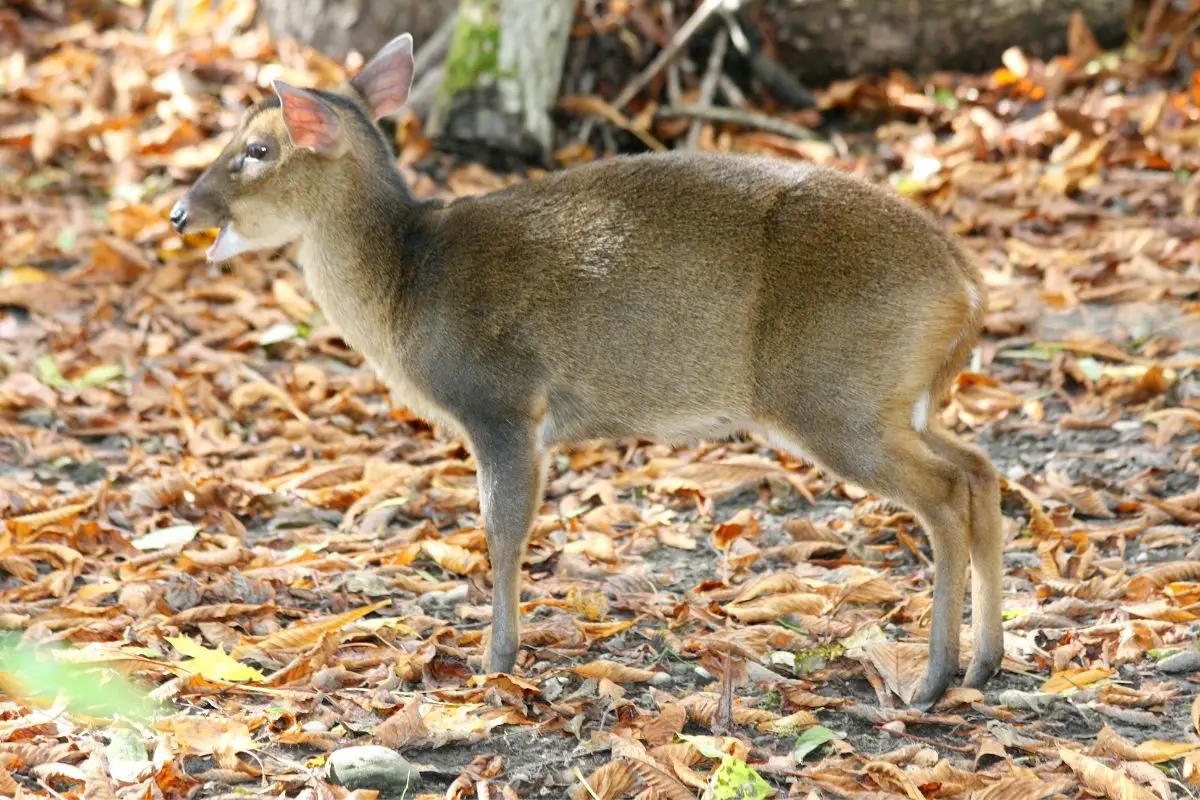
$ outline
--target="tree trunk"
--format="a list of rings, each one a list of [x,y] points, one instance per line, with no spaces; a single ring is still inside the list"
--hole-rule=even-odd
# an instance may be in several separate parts
[[[275,38],[294,38],[315,48],[330,58],[341,60],[352,48],[369,59],[376,51],[394,37],[405,32],[411,33],[418,51],[456,7],[458,0],[259,0],[260,14]]]
[[[443,84],[427,123],[427,131],[441,146],[462,151],[499,151],[525,159],[548,160],[553,144],[553,127],[550,114],[558,96],[570,29],[575,17],[576,0],[461,0],[459,13],[444,66]]]
[[[780,62],[799,81],[810,86],[861,74],[881,74],[897,68],[917,76],[941,69],[982,71],[998,67],[1003,50],[1016,45],[1029,55],[1044,57],[1065,53],[1069,20],[1074,11],[1080,11],[1103,48],[1121,44],[1133,0],[801,0],[771,0],[754,14],[775,29],[770,38],[775,41]]]

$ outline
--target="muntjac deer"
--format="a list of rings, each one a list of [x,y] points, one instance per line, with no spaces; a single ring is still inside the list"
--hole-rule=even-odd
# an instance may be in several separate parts
[[[493,578],[493,622],[484,666],[490,671],[511,671],[518,651],[521,562],[534,515],[541,504],[547,451],[557,444],[606,437],[645,437],[679,441],[750,431],[914,512],[931,539],[935,562],[928,668],[913,704],[932,706],[956,676],[968,563],[973,567],[972,612],[974,655],[964,683],[980,688],[1002,663],[1002,522],[997,475],[986,457],[941,427],[933,413],[977,342],[986,305],[980,273],[957,243],[914,204],[837,169],[746,155],[681,152],[622,156],[563,170],[495,192],[445,203],[413,197],[376,122],[403,107],[413,81],[412,38],[407,33],[391,41],[352,79],[332,92],[273,82],[274,95],[249,110],[229,144],[173,208],[169,217],[177,230],[220,229],[208,257],[219,262],[246,251],[298,243],[298,261],[314,296],[343,337],[371,363],[401,402],[465,439],[474,455]]]

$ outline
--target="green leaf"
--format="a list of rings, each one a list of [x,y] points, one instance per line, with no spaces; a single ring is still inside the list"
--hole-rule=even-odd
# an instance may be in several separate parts
[[[197,525],[185,524],[157,529],[135,539],[130,543],[136,548],[144,551],[164,549],[177,544],[185,544],[193,540],[199,531]]]
[[[52,387],[59,388],[66,387],[68,382],[62,374],[53,356],[48,354],[42,356],[37,359],[34,365],[37,376],[40,381],[45,384]]]
[[[797,739],[793,754],[797,763],[801,763],[807,755],[834,739],[844,738],[845,734],[838,731],[834,731],[823,726],[814,726],[804,731]]]
[[[16,634],[0,638],[0,671],[6,674],[6,693],[24,698],[63,702],[67,712],[105,718],[122,717],[147,723],[164,707],[148,697],[149,693],[111,668],[91,663],[59,662],[51,653],[21,645]]]
[[[721,764],[714,772],[703,796],[704,800],[763,800],[773,794],[770,785],[752,768],[745,761],[726,755]]]
[[[1097,382],[1103,375],[1103,367],[1097,360],[1091,357],[1085,357],[1076,361],[1076,365],[1090,381]]]
[[[941,104],[951,109],[958,109],[959,103],[952,90],[943,87],[936,90],[934,94],[935,99]]]
[[[131,728],[119,725],[110,731],[110,740],[105,749],[109,771],[112,777],[123,783],[135,783],[154,768],[140,734]]]
[[[241,663],[221,650],[210,650],[184,636],[179,637],[167,637],[167,641],[179,652],[192,658],[181,663],[183,667],[209,679],[226,682],[261,681],[266,677],[257,669]]]
[[[266,330],[258,337],[258,344],[261,346],[267,346],[289,340],[295,338],[299,335],[299,330],[296,325],[289,323],[277,323]]]
[[[880,642],[888,640],[886,635],[878,624],[873,624],[858,630],[858,631],[843,639],[838,643],[848,651],[857,649],[874,642]]]
[[[74,386],[80,388],[99,387],[125,376],[123,367],[119,364],[102,364],[88,370],[83,376],[72,382]]]
[[[714,746],[711,741],[711,737],[705,736],[701,736],[687,735],[680,733],[678,738],[690,744],[699,752],[706,757],[712,759],[719,759],[730,758],[729,754]]]
[[[56,244],[61,252],[66,253],[71,253],[75,248],[77,237],[77,232],[73,229],[66,229],[59,234],[56,238]]]

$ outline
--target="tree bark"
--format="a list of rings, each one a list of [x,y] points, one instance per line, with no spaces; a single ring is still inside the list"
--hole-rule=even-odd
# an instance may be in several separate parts
[[[315,48],[330,58],[341,60],[353,49],[369,59],[376,51],[394,37],[405,32],[412,33],[417,50],[435,33],[439,26],[457,6],[457,0],[259,0],[259,12],[275,38],[294,38]]]
[[[553,126],[549,115],[558,97],[570,30],[576,13],[576,0],[461,0],[459,14],[444,65],[442,87],[426,125],[430,134],[440,145],[456,150],[496,150],[525,159],[548,159],[553,145]]]
[[[1126,23],[1133,0],[771,0],[755,13],[771,21],[780,64],[796,78],[809,86],[862,74],[884,74],[896,68],[917,76],[939,70],[982,71],[998,67],[1003,50],[1016,45],[1029,55],[1042,58],[1065,53],[1069,20],[1074,11],[1081,11],[1102,48],[1117,46],[1124,40]]]

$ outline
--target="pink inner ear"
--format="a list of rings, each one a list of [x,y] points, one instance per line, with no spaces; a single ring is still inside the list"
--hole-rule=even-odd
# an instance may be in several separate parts
[[[351,82],[362,95],[370,108],[373,118],[377,120],[400,110],[406,101],[410,92],[414,70],[411,34],[402,34],[391,41],[375,56]]]
[[[335,152],[341,140],[341,122],[335,110],[327,103],[312,93],[277,80],[272,84],[281,100],[282,113],[290,138],[296,147],[309,149],[319,153],[328,154]]]

